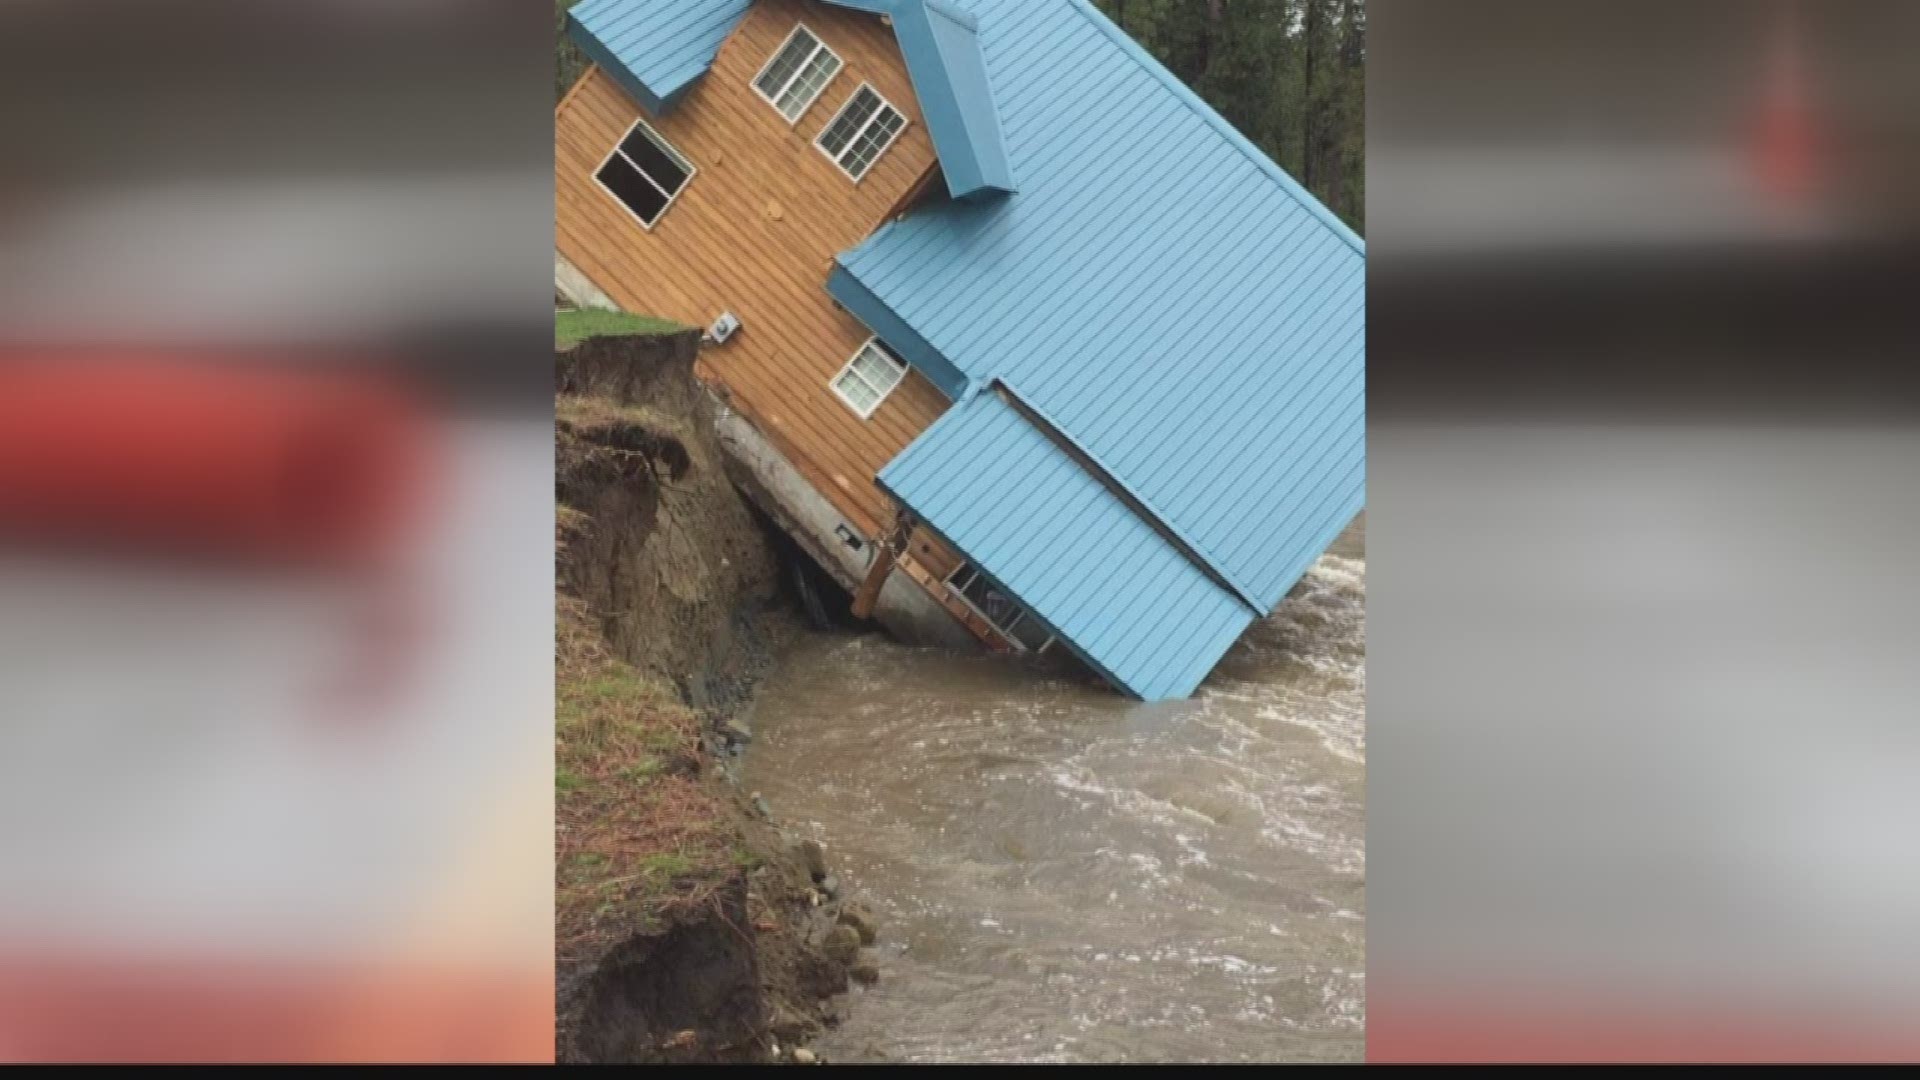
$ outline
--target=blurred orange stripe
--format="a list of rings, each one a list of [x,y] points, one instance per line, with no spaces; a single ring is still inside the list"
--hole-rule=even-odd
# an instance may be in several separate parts
[[[1823,1012],[1812,1007],[1767,1009],[1701,999],[1683,1004],[1657,993],[1638,1003],[1587,997],[1574,990],[1551,1003],[1454,996],[1426,998],[1368,997],[1367,1060],[1380,1063],[1645,1062],[1832,1062],[1836,1063],[1903,1062],[1920,1058],[1920,1037],[1906,1017],[1879,1017]]]
[[[368,967],[319,970],[228,962],[0,962],[0,1061],[201,1062],[549,1062],[553,1055],[553,981],[550,971],[515,973]]]

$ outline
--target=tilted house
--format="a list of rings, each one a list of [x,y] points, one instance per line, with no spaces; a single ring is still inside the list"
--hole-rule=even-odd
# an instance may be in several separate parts
[[[573,35],[596,65],[557,112],[558,254],[566,273],[616,305],[705,326],[729,312],[740,329],[702,351],[701,372],[825,512],[770,508],[870,608],[882,590],[916,589],[996,648],[1065,647],[1122,690],[1147,700],[1189,695],[1250,623],[1271,611],[1364,504],[1364,242],[1084,0],[585,0],[573,13]]]

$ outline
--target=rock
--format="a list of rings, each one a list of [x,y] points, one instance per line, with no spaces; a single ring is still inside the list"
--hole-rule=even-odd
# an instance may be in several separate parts
[[[790,1009],[782,1007],[776,1009],[767,1029],[774,1035],[790,1042],[802,1038],[812,1030],[813,1024],[808,1018]]]
[[[763,817],[771,817],[771,812],[770,806],[765,798],[758,792],[754,792],[751,796],[750,801],[755,810]]]
[[[800,1064],[812,1064],[816,1063],[817,1059],[816,1055],[810,1050],[804,1047],[793,1049],[792,1056],[795,1063]]]
[[[879,980],[880,972],[876,963],[870,959],[861,959],[850,967],[849,974],[853,980],[867,986],[874,985]]]
[[[822,941],[821,950],[828,958],[839,964],[845,965],[853,963],[858,956],[861,943],[858,932],[848,926],[835,926]]]
[[[872,946],[877,938],[878,922],[864,905],[856,903],[849,903],[840,911],[837,921],[839,925],[851,927],[857,932],[863,945]]]
[[[836,877],[830,873],[818,880],[821,890],[830,898],[838,898],[840,894],[840,886]]]
[[[659,1048],[664,1051],[682,1051],[690,1049],[695,1046],[698,1041],[698,1032],[693,1029],[686,1029],[678,1032],[662,1042]]]
[[[750,743],[753,737],[751,730],[743,723],[736,719],[729,719],[721,725],[721,732],[732,742],[737,745],[744,745]]]
[[[817,840],[807,839],[797,845],[797,852],[813,881],[819,882],[828,875],[824,849]]]

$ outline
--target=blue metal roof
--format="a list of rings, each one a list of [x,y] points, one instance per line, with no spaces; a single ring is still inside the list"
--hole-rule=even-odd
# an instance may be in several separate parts
[[[751,0],[584,0],[569,11],[568,34],[589,58],[617,79],[651,115],[660,115],[710,67],[723,42],[751,5]]]
[[[1364,503],[1364,242],[1084,0],[828,0],[891,16],[952,195],[1020,189],[1006,198],[927,204],[840,257],[828,290],[959,403],[883,470],[878,481],[1118,686],[1147,699],[1189,694],[1249,621],[1275,606]],[[643,87],[642,105],[665,107],[705,70],[749,0],[586,0],[574,15],[596,61]],[[1013,388],[1026,412],[1008,405],[993,382]]]
[[[1245,597],[1271,610],[1365,502],[1365,243],[1084,0],[973,0],[1021,191],[986,207],[946,203],[914,211],[839,258],[841,291],[857,287],[967,379],[962,395],[993,379],[1007,380]]]
[[[1068,647],[1118,687],[1151,701],[1190,694],[1257,613],[1215,582],[1112,491],[992,389],[951,409],[881,472],[878,482],[969,559],[1003,592],[1016,597]]]
[[[1250,612],[1271,610],[1364,503],[1364,244],[1356,235],[1084,0],[971,0],[1020,193],[985,205],[944,203],[923,207],[841,256],[829,289],[859,315],[911,328],[923,356],[929,349],[961,382],[958,407],[880,476],[931,525],[1030,607],[1041,609],[1029,558],[1068,578],[1054,588],[1079,590],[1082,576],[1105,581],[1112,556],[1081,544],[1084,560],[1055,559],[1049,545],[1017,545],[994,529],[1072,530],[1042,513],[1058,494],[1056,450],[971,421],[983,385],[1002,379],[1128,496],[1136,508],[1229,587],[1190,585],[1196,598],[1218,590]],[[1211,639],[1212,623],[1191,628],[1109,592],[1106,634],[1138,634],[1159,643],[1140,654],[1146,663],[1174,640]],[[985,499],[936,499],[917,478],[988,470],[1010,489]],[[1085,648],[1119,685],[1190,691],[1205,670],[1158,682]],[[1013,521],[985,521],[1009,505],[1020,509]]]
[[[1016,187],[974,15],[951,0],[895,0],[890,4],[894,28],[951,197],[964,200],[1013,192]]]
[[[951,196],[965,200],[1016,190],[974,15],[961,0],[824,0],[841,6],[889,16]],[[585,0],[570,12],[569,33],[585,53],[622,83],[650,114],[660,115],[710,67],[726,37],[749,8],[751,0]]]

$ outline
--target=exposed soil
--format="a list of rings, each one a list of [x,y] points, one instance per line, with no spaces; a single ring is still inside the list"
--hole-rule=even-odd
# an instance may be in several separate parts
[[[798,849],[731,780],[729,764],[750,737],[738,714],[777,653],[798,629],[774,540],[727,480],[711,430],[709,400],[691,375],[698,334],[591,339],[558,356],[556,475],[558,521],[556,824],[557,1057],[572,1062],[790,1061],[794,1049],[838,1019],[836,996],[845,993],[860,958],[836,923],[859,916],[843,909],[816,851]]]

